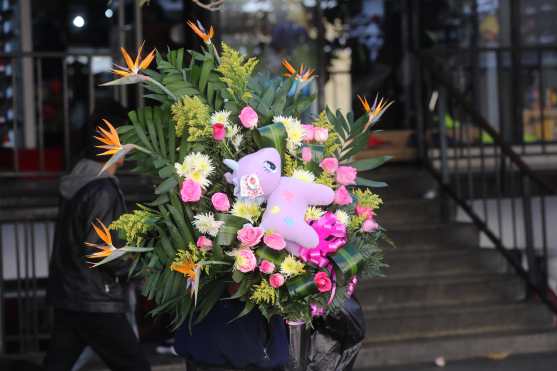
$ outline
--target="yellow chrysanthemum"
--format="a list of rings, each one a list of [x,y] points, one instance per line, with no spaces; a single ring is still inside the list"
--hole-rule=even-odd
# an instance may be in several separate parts
[[[292,175],[293,178],[303,181],[303,182],[312,183],[315,181],[315,176],[312,172],[302,169],[295,169]]]
[[[290,116],[276,116],[272,119],[274,123],[281,123],[284,125],[287,135],[287,148],[291,153],[295,153],[296,149],[300,146],[305,136],[305,132],[299,120]]]
[[[257,203],[245,201],[236,201],[233,206],[231,211],[232,215],[234,215],[248,220],[253,223],[255,223],[261,214],[262,211],[260,206]]]
[[[305,220],[308,221],[317,220],[323,216],[325,212],[321,209],[313,206],[311,206],[306,209],[305,218]]]
[[[205,188],[211,184],[207,177],[212,175],[214,168],[211,158],[207,155],[198,152],[194,152],[186,156],[183,162],[175,164],[176,173],[180,176],[186,179],[191,179]]]
[[[280,272],[287,278],[291,278],[299,275],[305,272],[305,264],[297,259],[290,255],[283,260],[283,261],[280,267]]]

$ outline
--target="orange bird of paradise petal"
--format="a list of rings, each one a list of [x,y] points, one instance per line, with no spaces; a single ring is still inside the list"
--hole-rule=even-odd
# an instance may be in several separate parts
[[[185,261],[177,262],[173,262],[171,265],[170,269],[177,272],[181,273],[186,277],[194,281],[196,277],[196,270],[197,266],[196,265],[193,261],[189,260],[183,260]]]
[[[120,48],[124,61],[127,67],[128,68],[116,65],[117,68],[113,69],[112,72],[117,75],[124,77],[131,75],[135,75],[139,73],[142,69],[146,69],[151,64],[155,57],[155,49],[153,49],[142,61],[141,57],[142,51],[144,45],[144,41],[140,46],[137,55],[134,61],[129,54],[124,48]]]
[[[88,242],[84,243],[88,246],[98,248],[96,249],[102,250],[86,256],[89,258],[103,258],[108,256],[112,254],[115,249],[112,241],[112,237],[108,228],[98,219],[97,220],[98,226],[93,223],[92,222],[92,226],[97,235],[106,245],[101,245],[93,243]]]
[[[101,135],[93,137],[103,144],[102,145],[98,145],[95,147],[106,150],[105,152],[98,154],[99,156],[106,155],[112,155],[118,152],[123,148],[120,141],[117,131],[111,123],[107,119],[102,119],[107,128],[107,129],[98,126],[97,130]]]
[[[369,113],[371,110],[371,108],[366,98],[359,95],[357,97],[359,100],[361,104],[363,109],[367,112]]]
[[[208,34],[205,30],[204,30],[202,25],[198,22],[199,26],[194,23],[191,21],[187,21],[187,25],[191,28],[194,33],[206,43],[210,43],[212,38],[213,38],[215,32],[213,26],[210,26]]]
[[[283,59],[282,62],[283,67],[288,71],[283,75],[286,77],[295,77],[295,78],[300,80],[305,81],[309,80],[313,75],[315,71],[314,69],[306,69],[305,65],[303,64],[299,67],[298,71],[285,59]]]

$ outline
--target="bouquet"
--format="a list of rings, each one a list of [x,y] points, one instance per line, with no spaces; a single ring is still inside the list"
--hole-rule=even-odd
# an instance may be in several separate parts
[[[203,51],[169,50],[165,56],[153,50],[142,60],[141,47],[135,60],[122,48],[126,67],[117,66],[114,72],[119,78],[104,85],[143,84],[151,105],[129,113],[130,124],[116,129],[107,120],[98,129],[102,155],[111,155],[106,168],[126,155],[137,164],[135,171],[159,179],[152,202],[122,216],[108,227],[100,224],[94,226],[104,244],[91,244],[100,250],[91,256],[96,267],[128,254],[134,260],[130,274],[143,277],[145,295],[157,304],[152,314],[171,313],[175,327],[187,320],[192,325],[202,320],[219,300],[240,300],[246,304],[238,318],[257,308],[267,318],[278,314],[286,319],[311,323],[312,319],[338,309],[353,293],[359,279],[381,275],[382,257],[379,242],[387,237],[375,218],[383,200],[370,189],[386,184],[359,177],[358,172],[372,170],[387,161],[387,157],[353,161],[353,156],[364,148],[370,131],[390,104],[376,98],[372,105],[358,96],[366,113],[358,118],[327,109],[303,125],[299,118],[311,105],[315,97],[304,94],[305,88],[315,77],[312,70],[302,66],[296,69],[284,59],[285,76],[274,77],[264,73],[254,73],[258,60],[244,56],[224,43],[219,49],[212,41],[214,29],[207,31],[198,23],[187,23],[204,42]],[[127,246],[115,247],[110,236],[110,229],[117,231]],[[157,70],[147,69],[155,59]]]

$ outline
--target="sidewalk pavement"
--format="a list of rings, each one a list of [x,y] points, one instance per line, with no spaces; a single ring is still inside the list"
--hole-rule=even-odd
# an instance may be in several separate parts
[[[557,348],[555,352],[549,353],[534,354],[510,356],[501,360],[479,359],[460,361],[447,361],[444,367],[437,366],[433,363],[428,365],[402,366],[373,368],[355,371],[553,371],[557,370]]]

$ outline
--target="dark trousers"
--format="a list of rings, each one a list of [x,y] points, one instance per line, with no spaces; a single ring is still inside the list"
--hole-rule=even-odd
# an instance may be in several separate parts
[[[124,313],[92,313],[61,310],[56,309],[54,316],[54,325],[48,351],[44,361],[45,371],[70,371],[72,367],[84,348],[89,344],[112,371],[150,371],[150,366],[130,325]]]

